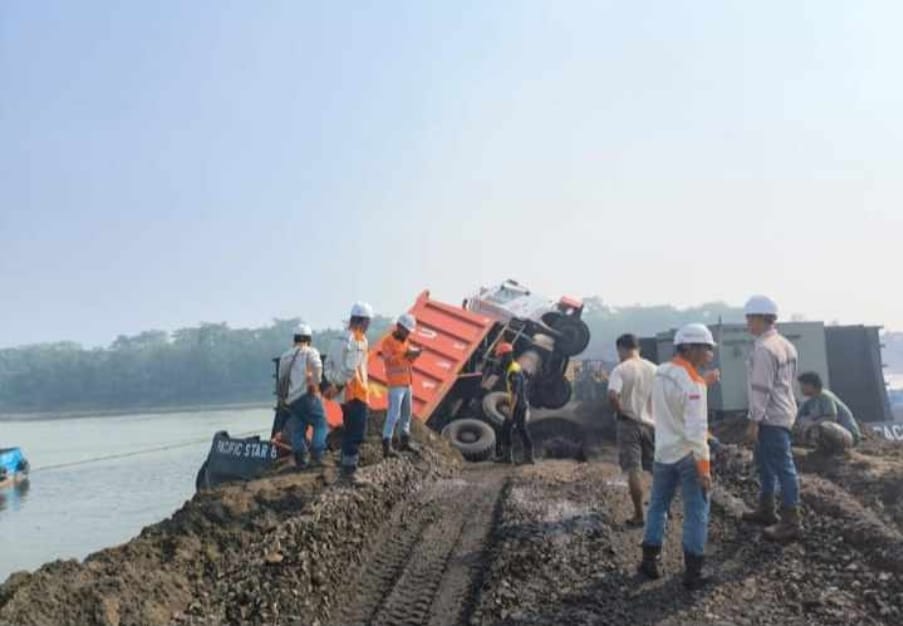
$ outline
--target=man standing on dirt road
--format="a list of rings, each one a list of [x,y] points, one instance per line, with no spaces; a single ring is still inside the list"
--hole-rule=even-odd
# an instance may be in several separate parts
[[[755,446],[755,456],[759,471],[761,491],[757,510],[743,514],[743,520],[767,526],[762,534],[768,539],[782,541],[797,539],[801,533],[801,522],[799,504],[799,484],[791,447],[791,434],[797,414],[797,405],[793,390],[798,364],[798,351],[787,339],[780,335],[775,327],[779,311],[776,303],[768,297],[759,295],[751,297],[745,307],[748,331],[756,338],[748,362],[749,427],[747,434],[747,442]],[[775,489],[780,484],[782,503],[780,521],[775,513]]]
[[[629,489],[634,508],[634,516],[627,521],[628,526],[644,526],[642,471],[652,471],[654,451],[654,421],[652,417],[651,397],[657,366],[640,356],[638,338],[632,334],[624,334],[617,339],[616,346],[620,362],[610,373],[608,387],[609,403],[617,415],[616,431],[619,462],[621,470],[627,474]]]
[[[384,458],[398,457],[392,443],[396,424],[400,424],[400,447],[402,451],[416,452],[418,448],[417,444],[411,440],[410,434],[412,413],[412,365],[420,354],[420,350],[411,346],[409,337],[416,327],[416,319],[412,314],[406,313],[397,318],[395,331],[384,339],[380,347],[380,354],[384,360],[388,387],[388,404],[382,440]]]
[[[322,373],[322,362],[319,352],[311,345],[312,329],[306,324],[300,324],[295,331],[293,339],[295,346],[280,357],[277,382],[278,408],[277,422],[274,426],[274,434],[287,423],[291,428],[291,442],[296,468],[305,470],[312,462],[314,466],[320,466],[326,446],[327,428],[325,412],[319,390]],[[306,437],[308,427],[312,428],[313,433],[309,453]]]
[[[676,355],[673,360],[660,366],[654,379],[652,397],[655,428],[655,455],[652,490],[642,546],[643,555],[638,570],[652,579],[660,578],[659,561],[670,504],[679,485],[684,508],[683,537],[682,541],[685,563],[684,586],[692,590],[701,588],[709,580],[702,574],[708,529],[709,509],[709,492],[712,486],[707,416],[707,383],[698,370],[712,361],[715,342],[709,329],[704,324],[688,324],[680,329],[675,336]]]
[[[528,430],[529,410],[526,375],[521,366],[514,358],[514,349],[512,344],[504,342],[496,346],[495,355],[501,359],[500,365],[505,376],[510,412],[502,427],[501,436],[500,455],[497,461],[511,464],[515,463],[512,438],[513,430],[517,430],[523,445],[526,463],[535,464],[533,443]]]
[[[343,424],[341,469],[340,477],[342,481],[355,486],[367,484],[357,473],[359,458],[359,448],[365,437],[367,425],[369,396],[367,362],[369,347],[366,334],[373,316],[373,311],[369,304],[359,302],[352,307],[347,335],[336,341],[331,348],[326,363],[326,377],[329,384],[325,394],[329,398],[338,396],[342,402]]]

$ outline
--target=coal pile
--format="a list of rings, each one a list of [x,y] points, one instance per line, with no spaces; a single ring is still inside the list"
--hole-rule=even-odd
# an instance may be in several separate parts
[[[801,542],[781,546],[762,539],[760,529],[741,522],[738,515],[757,498],[757,485],[750,452],[737,446],[727,446],[718,462],[716,494],[711,518],[708,565],[717,578],[706,590],[690,593],[678,581],[683,568],[680,542],[682,514],[679,496],[672,509],[663,558],[664,579],[648,582],[635,573],[643,529],[628,528],[624,522],[631,514],[628,492],[616,468],[604,463],[579,464],[554,462],[521,471],[512,479],[494,538],[494,553],[474,623],[496,624],[901,624],[903,601],[901,534],[842,488],[821,476],[806,473],[801,480],[806,532]]]

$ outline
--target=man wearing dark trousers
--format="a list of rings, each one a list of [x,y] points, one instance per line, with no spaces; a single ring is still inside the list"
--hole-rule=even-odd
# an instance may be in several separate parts
[[[357,303],[352,307],[347,335],[337,343],[338,350],[331,352],[327,362],[328,378],[330,385],[325,394],[329,398],[338,396],[342,402],[343,424],[342,452],[340,477],[343,482],[356,486],[368,483],[357,474],[359,459],[359,448],[364,439],[367,427],[369,394],[367,363],[369,347],[366,335],[374,311],[367,303]]]
[[[535,464],[533,443],[529,433],[527,423],[529,419],[529,406],[527,398],[527,378],[519,363],[514,360],[514,350],[512,344],[504,342],[497,345],[495,356],[501,359],[500,364],[505,376],[510,412],[502,427],[500,453],[499,462],[514,464],[512,437],[513,431],[516,429],[522,441],[525,457],[525,463]]]

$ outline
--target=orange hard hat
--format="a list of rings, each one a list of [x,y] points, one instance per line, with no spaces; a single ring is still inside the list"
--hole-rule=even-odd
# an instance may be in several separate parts
[[[504,355],[509,354],[514,352],[514,348],[512,344],[507,342],[502,342],[497,345],[495,351],[495,356],[500,357]]]

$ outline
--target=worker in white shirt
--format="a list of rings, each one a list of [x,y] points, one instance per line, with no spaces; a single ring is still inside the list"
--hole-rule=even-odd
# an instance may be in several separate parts
[[[306,324],[301,324],[296,328],[293,339],[294,346],[280,357],[278,372],[277,391],[278,400],[277,415],[282,414],[276,421],[289,426],[291,433],[291,441],[296,467],[301,470],[311,465],[317,466],[321,464],[326,445],[328,427],[319,388],[323,369],[321,357],[317,349],[311,345],[312,329]],[[306,434],[308,428],[312,428],[312,438],[308,449]],[[282,425],[278,424],[274,430],[282,430]]]
[[[609,402],[617,416],[616,431],[619,462],[621,470],[627,474],[629,490],[634,508],[634,516],[626,522],[628,526],[644,526],[642,471],[652,471],[654,451],[654,425],[651,401],[653,383],[657,368],[655,364],[641,357],[638,338],[632,334],[623,334],[616,341],[616,347],[620,362],[609,374],[608,391]]]
[[[743,515],[745,521],[766,525],[763,535],[768,539],[783,541],[797,539],[801,533],[798,477],[792,453],[791,434],[798,411],[793,389],[798,367],[798,354],[796,348],[775,329],[779,309],[775,302],[766,296],[753,296],[747,303],[745,309],[748,330],[756,339],[748,361],[749,428],[747,438],[749,443],[755,446],[755,456],[759,471],[761,489],[757,510]],[[782,502],[780,520],[775,513],[775,491],[779,484]]]
[[[370,484],[357,473],[360,455],[359,450],[365,438],[369,413],[369,394],[368,361],[369,344],[366,335],[373,317],[373,309],[368,303],[360,302],[354,304],[351,310],[347,333],[332,342],[326,364],[326,376],[328,385],[325,394],[328,399],[337,398],[342,402],[343,427],[340,480],[353,486],[364,486]]]
[[[692,590],[702,587],[708,580],[702,573],[709,520],[709,493],[712,487],[707,416],[707,383],[698,370],[712,361],[715,342],[709,329],[701,324],[688,324],[680,329],[675,336],[676,355],[673,360],[660,366],[653,383],[652,401],[655,426],[655,455],[652,490],[642,546],[643,556],[638,570],[650,578],[660,578],[659,562],[670,505],[676,491],[680,486],[684,510],[683,535],[682,541],[685,565],[683,585]]]

